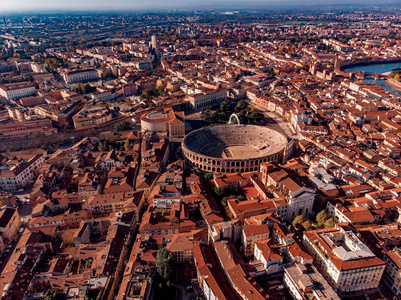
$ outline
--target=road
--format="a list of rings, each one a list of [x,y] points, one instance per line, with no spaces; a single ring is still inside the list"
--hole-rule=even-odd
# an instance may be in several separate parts
[[[177,269],[176,276],[177,276],[176,280],[177,284],[173,284],[173,285],[176,289],[176,299],[179,300],[191,300],[196,297],[196,294],[194,290],[190,292],[186,290],[187,286],[191,285],[191,280],[185,277],[185,270],[188,266],[188,264],[187,263],[177,264]]]

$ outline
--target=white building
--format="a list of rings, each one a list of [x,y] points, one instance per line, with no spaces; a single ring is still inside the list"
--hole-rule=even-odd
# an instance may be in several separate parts
[[[153,49],[156,49],[158,45],[157,42],[157,37],[154,35],[152,35],[151,38],[151,44]]]
[[[206,107],[214,103],[218,103],[227,99],[227,89],[215,89],[201,88],[197,88],[196,90],[195,88],[195,93],[189,96],[188,99],[194,108]]]
[[[240,239],[242,235],[242,225],[240,221],[233,221],[232,220],[228,221],[219,223],[215,223],[209,226],[208,231],[208,238],[214,242],[218,241],[222,239],[227,239],[229,238],[235,243],[240,240]]]
[[[272,247],[269,245],[271,240],[267,239],[268,240],[256,241],[254,248],[254,260],[260,261],[266,271],[266,274],[272,274],[277,273],[282,271],[282,265],[284,257],[281,254],[278,246]]]
[[[304,233],[303,242],[307,249],[314,258],[315,265],[335,291],[341,293],[359,291],[369,289],[377,288],[382,277],[385,267],[385,262],[380,259],[351,231],[343,232],[337,229],[323,229],[321,230],[308,231]]]
[[[96,80],[99,78],[98,72],[96,70],[92,69],[79,69],[81,70],[67,71],[62,74],[64,81],[68,84],[79,82],[83,82],[87,81]]]
[[[313,265],[309,264],[308,265],[300,264],[292,262],[284,266],[284,272],[283,283],[287,288],[291,295],[293,299],[299,300],[308,299],[324,300],[329,299],[334,300],[338,300],[340,299],[334,290],[330,286]]]
[[[160,186],[156,186],[155,188],[155,192],[151,194],[153,194],[153,206],[156,208],[171,208],[171,207],[174,203],[178,203],[180,202],[182,197],[180,191],[176,188],[173,186],[168,186],[161,188]]]
[[[141,130],[145,132],[146,131],[155,132],[164,131],[168,131],[170,136],[181,137],[185,135],[185,116],[184,112],[176,112],[170,108],[165,108],[163,109],[157,109],[153,111],[144,114],[140,116],[141,124]]]
[[[313,207],[314,200],[316,195],[314,189],[309,188],[305,187],[298,188],[300,189],[295,190],[289,194],[288,201],[287,212],[282,217],[288,220],[292,220],[296,216],[301,214],[305,216],[309,216],[312,211]]]
[[[121,160],[120,160],[117,158],[114,150],[111,151],[102,153],[101,155],[97,157],[96,161],[96,165],[101,167],[100,168],[104,171],[110,172],[111,168],[118,167],[122,164]]]
[[[297,216],[302,214],[307,217],[312,213],[313,206],[316,193],[314,189],[303,186],[288,175],[286,171],[282,169],[277,169],[269,163],[263,163],[260,167],[260,172],[262,176],[261,182],[266,185],[267,188],[273,190],[273,193],[276,198],[284,197],[287,203],[278,207],[278,213],[280,217],[286,220],[292,220]]]
[[[0,189],[13,192],[24,187],[31,180],[38,174],[45,161],[43,154],[38,154],[27,160],[21,159],[8,161],[4,166],[0,167]]]
[[[36,92],[36,88],[34,84],[27,82],[20,82],[22,83],[14,84],[8,84],[0,85],[0,95],[4,97],[8,100],[10,100],[28,96],[33,94]]]

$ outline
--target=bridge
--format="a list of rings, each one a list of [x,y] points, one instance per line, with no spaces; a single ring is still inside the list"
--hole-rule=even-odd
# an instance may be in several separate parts
[[[382,74],[376,73],[367,73],[363,71],[355,72],[344,71],[345,73],[352,74],[357,78],[359,79],[363,79],[366,77],[372,77],[375,79],[386,79],[391,78],[391,75],[390,75],[386,73]]]

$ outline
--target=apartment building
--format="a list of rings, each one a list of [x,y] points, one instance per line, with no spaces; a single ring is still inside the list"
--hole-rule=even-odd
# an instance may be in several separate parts
[[[209,245],[197,242],[193,248],[194,256],[194,260],[197,272],[197,277],[199,281],[200,286],[203,292],[205,299],[210,300],[217,300],[215,299],[223,300],[236,299],[226,281],[213,254],[212,249]]]
[[[268,239],[269,237],[269,230],[267,225],[266,224],[262,224],[260,225],[244,227],[242,231],[242,244],[244,248],[244,252],[245,256],[250,256],[254,254],[255,244],[255,242]]]
[[[386,265],[385,272],[383,277],[384,279],[388,284],[391,288],[391,289],[396,295],[400,295],[401,293],[401,255],[399,250],[397,249],[386,252],[383,258],[386,263]]]
[[[324,299],[340,300],[340,298],[313,265],[309,264],[308,265],[300,264],[294,262],[284,265],[284,276],[283,280],[284,284],[288,289],[293,299],[300,300],[307,299],[326,300]],[[317,285],[314,283],[320,283]]]
[[[370,289],[377,288],[382,277],[385,267],[385,262],[378,258],[353,232],[349,231],[344,232],[337,229],[323,229],[310,231],[304,233],[303,242],[305,246],[314,258],[315,264],[324,277],[336,292],[340,293],[360,291]]]
[[[37,175],[40,169],[43,165],[45,161],[44,154],[37,154],[28,159],[19,158],[21,159],[10,160],[0,167],[0,189],[13,192],[24,187],[31,180]]]
[[[100,105],[96,105],[90,104],[84,108],[75,115],[73,116],[73,120],[75,128],[83,128],[91,126],[99,125],[112,120],[113,116],[108,106],[99,104]]]

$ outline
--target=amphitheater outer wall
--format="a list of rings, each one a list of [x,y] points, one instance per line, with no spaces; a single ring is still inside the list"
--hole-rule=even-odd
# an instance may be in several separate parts
[[[260,164],[265,162],[269,162],[277,164],[282,163],[291,156],[292,150],[293,147],[287,142],[287,138],[285,138],[286,142],[280,147],[274,151],[266,153],[264,153],[255,157],[243,158],[220,158],[199,153],[186,145],[187,137],[194,133],[194,132],[203,130],[206,128],[211,128],[214,126],[210,126],[195,131],[188,134],[182,143],[182,150],[185,157],[187,166],[193,168],[206,172],[219,172],[225,174],[239,172],[247,172],[259,170]],[[244,131],[244,129],[251,127],[260,128],[261,131],[271,130],[260,126],[250,125],[242,125],[240,126],[232,124],[234,125],[216,125],[219,126],[227,126],[227,130],[232,130],[235,126],[236,130]],[[276,134],[281,135],[280,133],[275,132]]]

